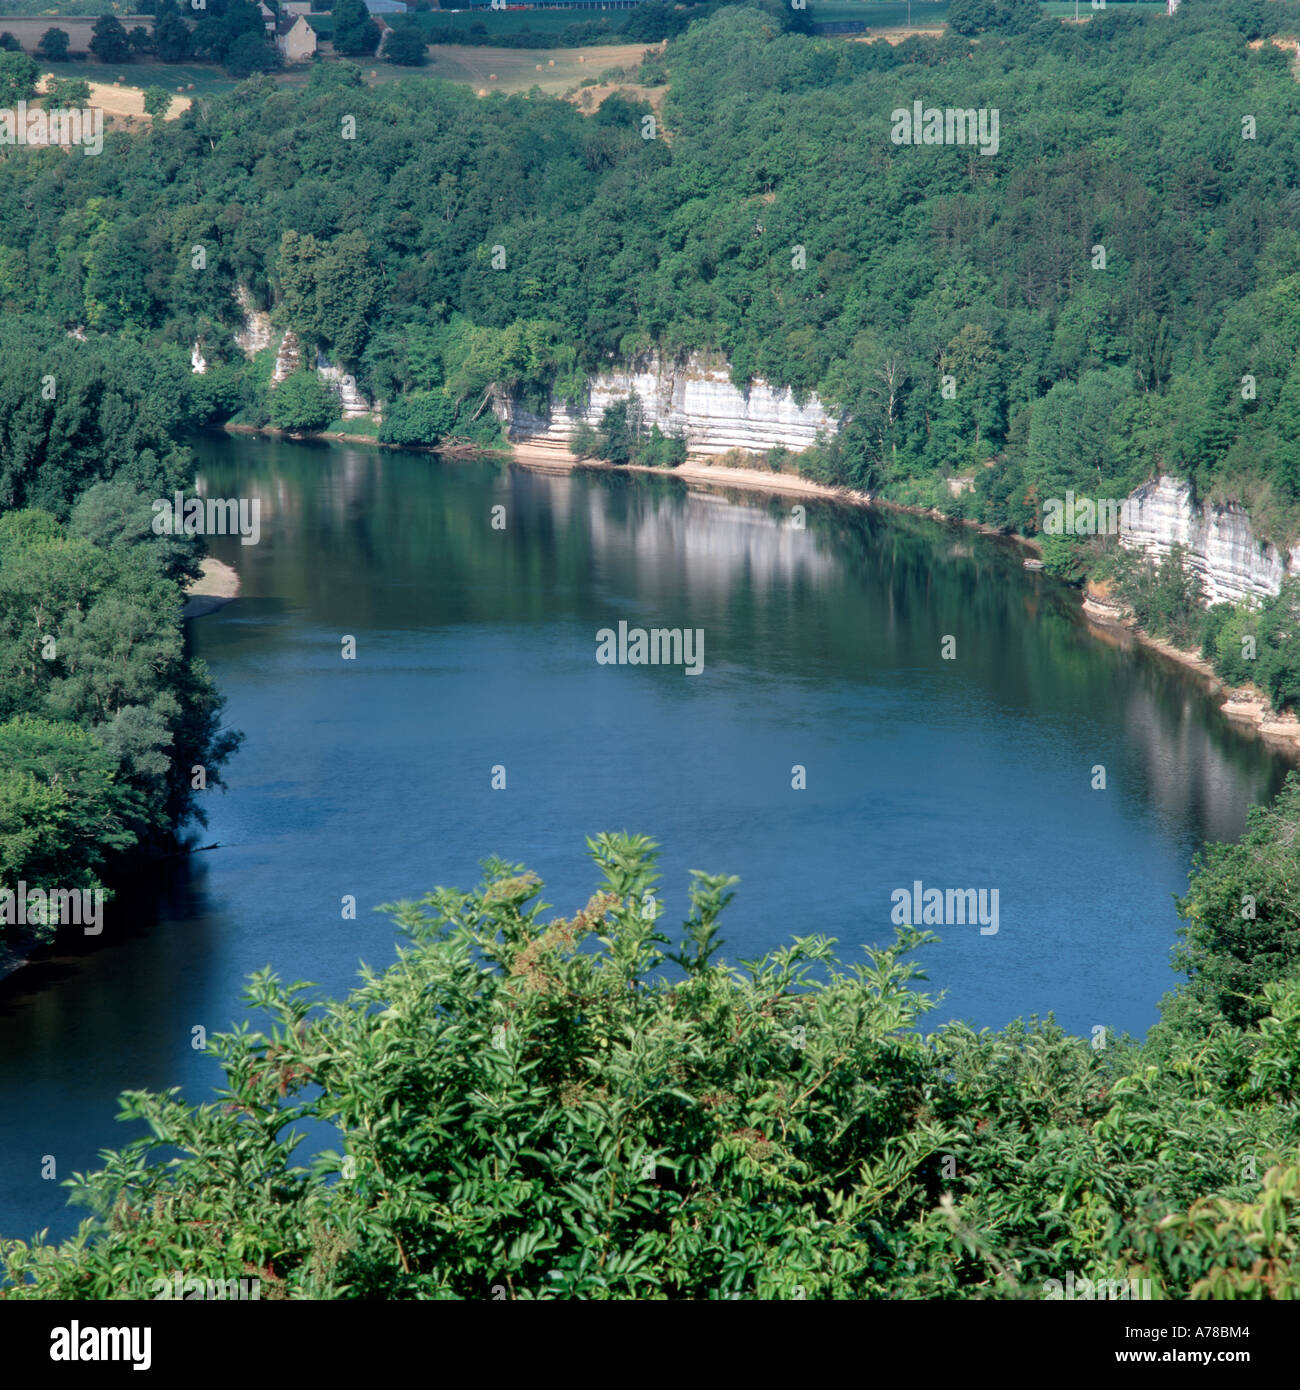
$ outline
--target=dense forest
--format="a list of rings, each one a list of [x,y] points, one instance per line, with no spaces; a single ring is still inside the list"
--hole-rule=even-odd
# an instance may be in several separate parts
[[[220,784],[220,768],[238,741],[220,726],[221,701],[203,664],[188,655],[181,623],[182,583],[199,573],[199,539],[154,535],[151,500],[191,484],[191,458],[173,439],[191,423],[184,415],[188,372],[149,359],[132,344],[80,343],[40,321],[15,319],[0,324],[0,883],[4,888],[110,890],[113,871],[140,854],[174,846],[174,830],[187,819],[204,819],[202,795]],[[0,922],[0,948],[54,935],[54,921]]]
[[[490,396],[582,398],[590,374],[615,361],[712,353],[740,385],[757,376],[823,398],[844,425],[793,465],[812,478],[1034,535],[1049,497],[1121,497],[1160,471],[1189,478],[1200,496],[1244,502],[1258,536],[1289,545],[1300,533],[1300,194],[1293,175],[1300,116],[1294,52],[1268,36],[1300,31],[1300,6],[1288,0],[1189,0],[1173,21],[1112,6],[1078,27],[1046,18],[1030,3],[960,5],[944,38],[856,44],[789,31],[808,17],[779,4],[675,9],[671,42],[632,73],[639,93],[668,86],[661,117],[640,96],[612,95],[590,116],[543,94],[488,98],[427,78],[370,87],[350,63],[319,63],[301,92],[255,77],[230,98],[202,99],[178,121],[111,139],[101,159],[32,152],[0,162],[0,307],[121,341],[180,364],[197,340],[210,366],[189,388],[195,417],[311,431],[336,418],[336,401],[309,371],[270,392],[271,351],[250,364],[234,342],[241,292],[349,371],[387,409],[380,439],[406,445],[500,440]],[[1128,568],[1119,590],[1151,629],[1201,647],[1226,677],[1241,664],[1223,636],[1249,624],[1269,659],[1253,673],[1279,707],[1300,699],[1294,591],[1259,618],[1223,612],[1202,624],[1192,586]],[[916,101],[937,108],[998,110],[999,149],[892,143],[891,113]],[[1069,580],[1125,567],[1090,538],[1052,537],[1048,568]],[[604,449],[612,456],[673,463],[681,445],[660,437]],[[35,73],[13,65],[11,96]]]
[[[319,64],[306,91],[282,90],[259,78],[146,134],[114,136],[100,159],[29,154],[0,163],[0,306],[156,346],[201,344],[218,375],[208,389],[214,418],[251,403],[255,389],[234,342],[237,285],[348,368],[374,397],[437,389],[472,413],[487,389],[581,392],[585,372],[646,352],[723,354],[738,383],[757,376],[822,396],[851,423],[809,466],[817,475],[1033,531],[1043,498],[1073,490],[1116,497],[1158,468],[1244,500],[1266,533],[1292,535],[1300,506],[1295,352],[1300,231],[1292,152],[1300,139],[1300,97],[1289,51],[1258,39],[1265,29],[1300,28],[1294,4],[1188,2],[1173,21],[1111,8],[1078,27],[1053,20],[899,43],[850,43],[789,33],[752,7],[727,6],[672,40],[645,77],[669,84],[661,127],[646,139],[648,105],[615,95],[588,118],[559,98],[475,96],[427,77],[369,88],[347,64]],[[1002,132],[996,158],[966,147],[891,144],[891,111],[920,99],[932,107],[997,108]],[[974,491],[950,500],[944,478],[974,476]]]
[[[660,123],[645,102],[613,94],[590,116],[543,94],[485,99],[427,77],[369,88],[351,63],[319,63],[301,92],[255,77],[230,98],[200,99],[180,120],[110,137],[100,158],[29,149],[0,158],[0,307],[11,320],[0,439],[0,503],[56,517],[5,524],[63,555],[97,540],[115,567],[150,565],[155,583],[175,586],[188,560],[157,545],[109,546],[96,519],[159,486],[184,474],[173,440],[197,425],[234,420],[300,430],[325,427],[337,403],[309,371],[270,391],[271,351],[249,362],[234,340],[249,300],[350,371],[386,412],[380,438],[400,445],[500,438],[490,396],[581,398],[590,374],[613,361],[716,353],[740,385],[757,376],[824,398],[844,428],[798,461],[810,476],[1033,534],[1045,499],[1068,491],[1119,498],[1158,470],[1189,477],[1201,494],[1245,501],[1258,534],[1290,541],[1300,519],[1300,193],[1293,184],[1300,106],[1292,54],[1266,38],[1300,19],[1290,0],[1189,1],[1173,22],[1116,8],[1066,26],[1022,4],[959,6],[956,33],[893,45],[812,38],[758,5],[707,6],[633,77],[668,90]],[[33,659],[36,643],[84,601],[71,593],[61,617],[34,619],[15,597],[7,621],[3,715],[136,730],[120,761],[137,780],[162,777],[159,749],[192,717],[168,706],[173,678],[137,696],[73,694],[58,660]],[[1133,570],[1116,578],[1146,625],[1202,647],[1232,679],[1254,674],[1278,706],[1300,700],[1295,585],[1256,615],[1226,609],[1194,622],[1198,594],[1171,569],[1165,580]],[[891,113],[913,103],[1000,111],[999,150],[892,143]],[[673,464],[681,441],[627,439],[626,420],[609,419],[596,439],[610,456]],[[1124,568],[1121,559],[1054,537],[1048,564],[1067,578]],[[35,63],[0,52],[6,100],[30,97]],[[88,394],[128,390],[119,421],[68,391],[83,380]],[[1240,639],[1248,627],[1265,660],[1243,669]],[[164,804],[178,812],[191,801],[171,771]],[[197,340],[210,370],[191,375],[188,350]],[[22,566],[11,541],[7,583],[18,585]],[[40,399],[46,375],[62,382],[54,402]],[[93,581],[113,590],[135,581],[117,573]]]

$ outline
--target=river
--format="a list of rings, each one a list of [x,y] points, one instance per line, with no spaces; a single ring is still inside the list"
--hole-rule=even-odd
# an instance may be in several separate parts
[[[374,905],[442,885],[470,887],[493,852],[540,872],[558,913],[576,910],[596,884],[583,838],[605,828],[646,832],[663,844],[661,895],[671,935],[685,912],[689,869],[733,872],[743,881],[723,924],[731,959],[747,958],[814,931],[837,937],[845,960],[892,936],[891,893],[913,886],[999,890],[998,932],[948,925],[926,957],[931,989],[947,991],[931,1022],[960,1017],[981,1028],[1052,1011],[1066,1029],[1145,1032],[1174,976],[1175,906],[1197,843],[1239,835],[1247,807],[1277,791],[1287,764],[1221,718],[1192,677],[1151,651],[1089,632],[1072,591],[1023,569],[1015,546],[920,518],[804,500],[805,526],[796,525],[795,500],[691,490],[668,477],[535,473],[510,464],[243,437],[195,444],[206,493],[260,500],[260,543],[215,537],[210,549],[242,575],[242,597],[190,626],[245,741],[195,843],[220,847],[167,862],[108,907],[103,938],[47,954],[0,984],[0,1233],[67,1235],[78,1218],[41,1165],[52,1154],[61,1179],[132,1135],[113,1119],[120,1089],[178,1085],[204,1099],[220,1072],[191,1039],[244,1017],[242,982],[263,965],[336,994],[353,985],[360,960],[380,968],[393,958],[394,934]],[[705,668],[597,664],[597,632],[620,625],[702,629]],[[343,896],[356,896],[356,921],[341,916]]]

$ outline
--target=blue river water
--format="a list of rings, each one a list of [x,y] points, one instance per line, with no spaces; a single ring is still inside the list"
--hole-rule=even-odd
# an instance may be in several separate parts
[[[196,443],[201,486],[212,496],[259,499],[259,544],[214,537],[210,550],[240,572],[240,599],[189,626],[227,701],[226,721],[246,734],[194,844],[219,846],[163,863],[109,906],[103,939],[47,953],[0,985],[0,1232],[70,1234],[79,1216],[41,1166],[50,1155],[61,1179],[133,1135],[113,1118],[121,1089],[181,1085],[193,1100],[209,1096],[220,1072],[191,1040],[248,1016],[240,997],[246,976],[265,965],[339,995],[354,985],[360,960],[380,968],[393,959],[394,931],[374,906],[440,885],[471,887],[490,853],[538,871],[558,913],[581,907],[597,883],[584,838],[602,829],[644,832],[659,841],[668,933],[685,916],[689,869],[735,872],[742,884],[723,922],[727,956],[741,960],[816,931],[836,937],[844,960],[893,937],[891,894],[914,886],[998,891],[997,933],[951,924],[923,958],[939,1005],[928,1019],[991,1027],[1051,1011],[1068,1030],[1144,1033],[1173,984],[1174,905],[1199,842],[1239,835],[1248,806],[1276,792],[1286,764],[1226,723],[1187,672],[1080,617],[1077,594],[1023,568],[1014,545],[918,518],[802,500],[695,490],[674,479],[595,472],[545,475],[500,462],[454,461],[369,448],[221,438]],[[700,630],[704,670],[597,662],[597,632],[619,626]],[[356,920],[342,917],[343,896],[356,897]]]

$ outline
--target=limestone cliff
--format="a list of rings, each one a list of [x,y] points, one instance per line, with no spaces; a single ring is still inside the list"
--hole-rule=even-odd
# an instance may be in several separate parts
[[[237,344],[248,358],[273,345],[274,332],[269,313],[255,308],[250,291],[241,284],[236,291],[236,298],[243,316],[243,325],[234,335]]]
[[[347,420],[372,417],[374,413],[370,404],[361,394],[353,377],[339,367],[330,365],[324,357],[318,354],[316,369],[318,374],[340,399],[341,419]]]
[[[1190,483],[1166,476],[1138,487],[1129,499],[1128,517],[1121,522],[1120,543],[1160,561],[1175,543],[1187,547],[1189,566],[1202,576],[1206,601],[1213,603],[1276,595],[1283,578],[1300,572],[1300,546],[1283,553],[1254,534],[1247,511],[1235,503],[1196,505]]]
[[[271,346],[276,346],[276,357],[270,380],[273,389],[304,366],[302,346],[292,329],[279,333],[273,327],[269,313],[256,309],[247,287],[239,286],[236,296],[244,316],[242,327],[234,333],[236,342],[248,358]],[[378,420],[381,413],[360,392],[353,377],[318,353],[315,368],[324,382],[340,400],[340,417],[345,420],[368,418]],[[196,372],[207,368],[197,366],[197,359],[191,358]]]
[[[605,407],[634,393],[642,402],[644,422],[671,434],[684,433],[692,455],[716,455],[737,448],[759,453],[780,445],[797,453],[813,444],[819,434],[832,435],[839,425],[814,395],[797,405],[792,393],[756,378],[744,392],[732,385],[725,367],[710,366],[694,356],[684,363],[670,363],[653,356],[642,362],[601,372],[590,380],[587,402],[578,408],[553,400],[545,415],[527,411],[511,400],[498,400],[493,406],[512,440],[565,445],[580,421],[596,426]]]
[[[286,330],[280,342],[270,380],[272,389],[302,368],[300,346],[296,335],[290,330]]]

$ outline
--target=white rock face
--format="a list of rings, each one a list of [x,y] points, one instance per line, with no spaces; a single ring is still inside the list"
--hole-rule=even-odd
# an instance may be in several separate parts
[[[359,391],[353,377],[341,368],[330,365],[325,357],[317,353],[316,369],[321,378],[339,398],[341,418],[345,420],[367,417],[378,420],[381,414]],[[275,344],[278,337],[268,313],[255,308],[248,290],[239,285],[236,296],[244,315],[243,327],[235,333],[236,342],[249,358]],[[270,380],[272,389],[303,367],[303,353],[297,334],[287,329],[278,339],[277,354]],[[196,342],[191,364],[197,373],[207,370]]]
[[[665,434],[684,433],[692,455],[718,455],[736,447],[758,453],[780,445],[797,453],[814,443],[818,434],[833,435],[839,426],[814,395],[799,407],[788,389],[777,389],[757,378],[744,393],[732,385],[725,368],[710,367],[693,357],[683,364],[665,363],[653,356],[645,364],[603,371],[591,380],[587,407],[571,409],[553,400],[548,414],[543,416],[523,410],[512,401],[495,402],[494,407],[512,439],[566,445],[579,421],[596,426],[605,407],[634,393],[641,399],[645,425],[657,424]]]
[[[1130,497],[1127,520],[1121,520],[1120,543],[1159,561],[1164,558],[1175,543],[1187,547],[1189,567],[1202,575],[1207,602],[1233,602],[1277,594],[1284,577],[1300,573],[1300,545],[1285,553],[1254,535],[1247,512],[1237,504],[1195,506],[1190,483],[1167,476],[1139,487]]]
[[[270,381],[272,389],[301,368],[301,354],[298,340],[292,330],[287,330],[281,340]]]
[[[274,333],[269,313],[255,308],[251,295],[245,286],[239,285],[236,291],[236,298],[244,317],[243,327],[234,334],[236,342],[248,358],[271,346],[274,340]]]
[[[317,371],[322,380],[333,390],[340,400],[342,419],[371,418],[374,414],[371,405],[359,391],[354,378],[339,367],[331,365],[318,354]]]

